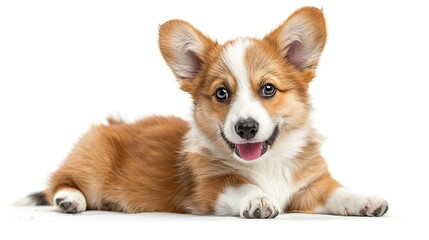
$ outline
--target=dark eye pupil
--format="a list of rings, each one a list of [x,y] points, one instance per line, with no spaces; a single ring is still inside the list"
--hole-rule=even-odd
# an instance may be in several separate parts
[[[225,88],[222,88],[218,89],[216,93],[216,97],[220,100],[224,100],[228,98],[228,93],[226,89]]]

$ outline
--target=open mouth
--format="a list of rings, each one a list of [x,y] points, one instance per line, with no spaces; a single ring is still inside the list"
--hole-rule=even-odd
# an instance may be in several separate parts
[[[277,136],[279,131],[278,126],[276,126],[271,136],[266,141],[260,142],[251,142],[236,144],[229,141],[226,137],[221,128],[221,134],[222,138],[226,141],[229,146],[235,153],[238,156],[242,159],[246,161],[250,161],[254,160],[258,158],[267,152],[268,148],[268,146],[273,145],[274,142]]]

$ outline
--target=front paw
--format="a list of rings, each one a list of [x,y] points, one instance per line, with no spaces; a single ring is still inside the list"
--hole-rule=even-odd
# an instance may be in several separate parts
[[[361,198],[363,199],[356,199],[360,202],[357,206],[356,204],[356,209],[352,209],[355,211],[351,214],[349,215],[368,216],[372,216],[379,217],[384,215],[388,210],[388,202],[385,200],[377,196],[365,196]],[[357,215],[356,212],[357,208],[360,208]]]
[[[245,199],[243,201],[241,205],[240,214],[241,217],[246,218],[275,218],[279,213],[279,209],[280,209],[279,205],[276,201],[272,199],[267,196],[264,196],[260,197],[256,197]]]
[[[383,216],[387,212],[388,208],[388,202],[382,198],[377,196],[370,196],[352,192],[344,188],[339,188],[334,194],[330,196],[325,207],[319,208],[316,212],[347,216],[377,216],[375,217]]]

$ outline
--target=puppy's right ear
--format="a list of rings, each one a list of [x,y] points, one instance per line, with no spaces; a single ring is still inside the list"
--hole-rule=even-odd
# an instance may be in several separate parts
[[[208,50],[216,45],[216,43],[196,29],[193,26],[186,22],[181,20],[170,20],[159,27],[159,45],[162,55],[180,83],[183,90],[188,92],[192,91],[192,83],[201,70],[205,55]]]

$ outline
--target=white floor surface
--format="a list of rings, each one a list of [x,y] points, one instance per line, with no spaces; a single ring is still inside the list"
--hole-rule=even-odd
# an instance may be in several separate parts
[[[344,217],[321,215],[293,214],[283,214],[274,219],[253,220],[234,217],[202,216],[164,213],[151,213],[131,214],[97,211],[88,211],[78,214],[61,214],[54,207],[45,206],[43,207],[10,207],[2,210],[1,218],[5,221],[1,226],[0,239],[24,239],[28,238],[39,239],[169,239],[233,239],[237,238],[244,239],[267,239],[273,237],[280,239],[388,239],[392,238],[399,239],[428,239],[427,222],[423,218],[396,216],[392,214],[379,218],[367,217]]]

